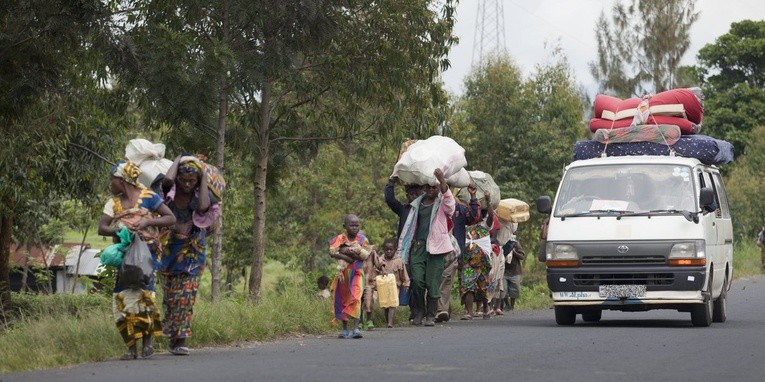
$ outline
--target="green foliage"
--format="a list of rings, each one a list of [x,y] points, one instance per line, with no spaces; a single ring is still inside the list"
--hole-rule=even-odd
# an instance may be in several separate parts
[[[304,271],[321,271],[331,267],[332,261],[327,254],[329,239],[343,231],[342,224],[345,215],[351,213],[360,216],[363,231],[374,245],[380,245],[384,238],[395,234],[397,220],[384,203],[383,189],[396,157],[396,151],[389,149],[382,150],[354,145],[327,144],[320,148],[317,156],[303,165],[296,161],[292,172],[282,178],[277,186],[280,196],[273,198],[271,208],[267,223],[267,257],[290,264]]]
[[[528,79],[522,78],[520,71],[509,57],[492,57],[471,73],[465,81],[466,93],[457,103],[457,109],[450,125],[452,136],[465,147],[469,170],[480,170],[491,174],[500,187],[502,198],[514,198],[523,200],[532,205],[539,195],[552,195],[557,188],[563,166],[571,160],[573,143],[583,135],[583,106],[568,62],[556,48],[554,53],[555,61],[550,64],[538,66],[534,74]],[[532,220],[519,227],[520,241],[527,246],[535,243],[542,217],[532,213]]]
[[[656,93],[677,87],[679,62],[690,45],[689,30],[698,18],[699,13],[694,11],[696,0],[627,0],[626,4],[620,1],[613,4],[611,22],[602,12],[596,26],[596,38],[598,46],[598,59],[590,63],[591,73],[599,84],[601,92],[613,93],[622,98],[649,93]]]
[[[694,68],[701,80],[706,97],[704,121],[704,133],[720,139],[724,139],[734,144],[736,155],[749,154],[745,150],[747,143],[755,128],[765,124],[765,60],[765,21],[744,20],[732,24],[729,32],[717,38],[714,43],[704,46],[697,55],[699,65]]]
[[[697,56],[706,83],[716,92],[723,92],[744,83],[752,88],[765,88],[765,36],[765,21],[744,20],[732,23],[729,32],[717,38],[713,44],[708,44],[701,49]]]
[[[760,228],[765,225],[765,219],[761,213],[765,208],[765,201],[762,197],[762,180],[765,175],[765,126],[759,126],[752,131],[746,144],[746,155],[738,158],[734,167],[730,170],[726,180],[726,188],[733,218],[734,230],[739,240],[747,241],[756,235]]]

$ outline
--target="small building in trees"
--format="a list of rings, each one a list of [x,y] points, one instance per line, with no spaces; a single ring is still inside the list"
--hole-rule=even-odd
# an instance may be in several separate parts
[[[14,243],[11,248],[10,255],[10,290],[16,292],[65,293],[87,293],[89,289],[99,285],[98,275],[101,265],[98,256],[101,250],[91,249],[89,243],[82,247],[78,244],[68,243],[52,246],[29,245]],[[83,277],[92,280],[92,283],[84,282]]]

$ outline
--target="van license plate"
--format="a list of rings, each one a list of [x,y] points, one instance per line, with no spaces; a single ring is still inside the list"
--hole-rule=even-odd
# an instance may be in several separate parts
[[[627,297],[644,297],[646,293],[646,285],[599,285],[599,293],[600,297],[608,298],[609,297],[616,297],[620,298]]]

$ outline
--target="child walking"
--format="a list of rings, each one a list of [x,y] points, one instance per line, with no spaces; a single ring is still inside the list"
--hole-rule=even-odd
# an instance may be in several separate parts
[[[383,258],[381,262],[380,273],[382,275],[393,274],[396,279],[396,285],[400,293],[401,292],[406,292],[410,285],[410,280],[404,264],[400,256],[397,252],[397,239],[393,238],[388,238],[383,243]],[[392,328],[394,320],[396,308],[394,307],[384,308],[388,328]]]
[[[374,305],[374,296],[376,288],[375,279],[378,273],[377,270],[380,266],[380,259],[372,245],[368,258],[364,259],[362,268],[365,278],[365,284],[362,299],[362,316],[360,326],[362,330],[373,330],[374,328],[372,317]]]
[[[338,338],[351,338],[358,339],[362,338],[359,328],[359,322],[361,310],[361,298],[366,284],[363,269],[363,262],[370,254],[368,242],[364,234],[360,232],[360,219],[355,215],[350,214],[345,217],[343,226],[345,231],[332,239],[329,246],[330,255],[337,260],[338,273],[333,280],[331,288],[334,311],[334,320],[341,320],[343,328]],[[352,321],[353,329],[349,332],[349,321]]]

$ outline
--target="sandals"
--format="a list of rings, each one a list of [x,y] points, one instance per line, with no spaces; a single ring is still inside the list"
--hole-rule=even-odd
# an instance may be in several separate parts
[[[350,334],[348,330],[342,330],[338,336],[338,338],[342,339],[346,339],[350,338]]]
[[[360,339],[364,337],[362,335],[359,330],[359,329],[354,329],[352,333],[350,338],[356,339]]]
[[[137,359],[137,355],[135,352],[129,351],[125,353],[120,357],[120,360],[133,360]]]
[[[500,309],[496,309],[495,312],[496,315],[499,316],[503,316],[504,314],[502,310]]]
[[[148,346],[143,347],[141,356],[143,359],[147,359],[152,358],[155,352],[155,350],[153,346],[150,345]]]
[[[473,316],[469,314],[466,314],[459,319],[464,320],[468,321],[473,319]]]
[[[174,355],[185,356],[189,355],[189,348],[184,346],[177,346],[177,347],[169,349],[169,352]]]
[[[173,355],[186,356],[190,354],[189,348],[185,346],[185,338],[174,338],[169,341],[168,347],[168,351]],[[148,358],[147,356],[143,358]],[[151,350],[153,351],[153,347]]]

